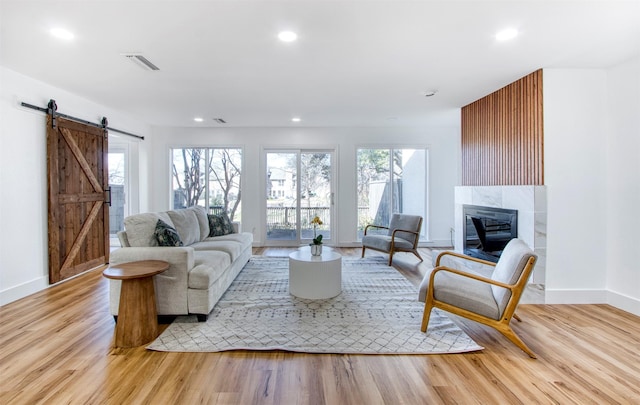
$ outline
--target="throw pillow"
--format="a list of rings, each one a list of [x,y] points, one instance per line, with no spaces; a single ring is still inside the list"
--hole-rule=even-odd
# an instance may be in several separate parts
[[[210,230],[209,237],[217,236],[221,236],[234,233],[234,229],[233,225],[231,221],[226,213],[223,213],[219,215],[214,215],[208,214],[208,217]]]
[[[156,224],[154,234],[159,246],[170,246],[174,247],[183,246],[183,243],[176,229],[172,227],[165,222],[159,219]]]

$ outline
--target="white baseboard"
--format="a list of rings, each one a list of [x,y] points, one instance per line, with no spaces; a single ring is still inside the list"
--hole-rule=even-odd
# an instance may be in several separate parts
[[[607,302],[608,304],[627,312],[629,312],[635,315],[640,316],[640,299],[634,298],[623,294],[608,290],[607,293]]]
[[[545,304],[608,304],[624,311],[640,316],[640,299],[632,297],[609,290],[561,290],[545,289]]]
[[[419,243],[419,247],[440,248],[444,250],[453,250],[453,248],[451,244],[451,240],[447,239],[442,239],[444,240],[431,240],[423,243]]]
[[[545,291],[545,304],[600,304],[607,303],[607,290],[562,290],[558,289],[556,290],[547,288]]]
[[[22,298],[45,289],[49,287],[48,277],[41,277],[22,284],[9,288],[0,292],[0,305],[4,305]]]

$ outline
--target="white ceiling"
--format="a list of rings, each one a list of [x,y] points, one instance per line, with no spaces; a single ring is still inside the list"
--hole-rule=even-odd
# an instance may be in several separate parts
[[[154,126],[423,126],[440,124],[459,108],[539,68],[607,68],[640,54],[640,0],[628,1],[505,1],[326,1],[310,0],[282,1],[135,1],[98,0],[68,1],[1,0],[1,28],[0,65],[127,113]],[[162,70],[155,72],[145,71],[120,55],[129,52],[140,52]],[[499,43],[493,38],[498,29],[515,26],[521,34],[511,42]],[[51,37],[47,32],[56,25],[73,31],[77,37],[69,43]],[[278,41],[275,35],[284,28],[298,32],[298,41],[289,44]],[[192,122],[195,115],[205,117],[203,124]],[[435,97],[424,97],[424,91],[437,90]],[[212,118],[224,118],[228,124],[216,124]],[[292,116],[300,116],[303,122],[291,123]]]

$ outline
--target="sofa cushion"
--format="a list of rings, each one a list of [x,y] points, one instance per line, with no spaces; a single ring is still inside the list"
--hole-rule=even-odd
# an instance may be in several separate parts
[[[203,240],[208,237],[210,230],[209,226],[209,222],[205,208],[200,206],[194,206],[186,209],[194,211],[199,225],[200,231],[200,240]]]
[[[124,223],[127,241],[131,247],[149,247],[158,246],[158,243],[154,233],[158,219],[173,227],[174,225],[170,218],[166,212],[160,213],[146,213],[133,215],[125,218]]]
[[[209,237],[220,236],[231,234],[235,232],[235,227],[234,229],[233,224],[226,213],[223,213],[219,215],[208,215],[209,226],[210,230],[209,233]]]
[[[252,245],[253,241],[253,234],[249,232],[243,232],[241,233],[235,233],[221,236],[213,237],[208,237],[203,241],[233,241],[238,242],[242,244],[243,248],[245,248]]]
[[[185,245],[190,245],[196,242],[200,241],[200,227],[194,210],[186,209],[176,210],[168,211],[167,213],[171,219],[182,240]]]
[[[183,243],[176,229],[172,227],[160,219],[158,219],[154,233],[157,240],[159,246],[171,246],[176,247],[183,246]]]
[[[231,264],[231,261],[229,255],[223,252],[217,251],[196,251],[194,254],[194,268],[189,272],[188,285],[189,288],[206,290],[217,280],[221,277]]]
[[[193,250],[200,251],[219,251],[227,253],[230,257],[232,261],[235,261],[240,255],[245,248],[241,243],[235,241],[213,240],[210,237],[208,240],[196,243],[190,246],[195,249]]]

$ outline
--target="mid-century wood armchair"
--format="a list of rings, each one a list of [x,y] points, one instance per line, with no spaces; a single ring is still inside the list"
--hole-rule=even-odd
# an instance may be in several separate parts
[[[534,353],[515,333],[509,325],[512,317],[520,321],[515,312],[530,275],[538,258],[521,239],[512,239],[504,249],[497,263],[490,262],[453,252],[443,252],[438,256],[435,269],[426,274],[420,287],[419,300],[425,302],[425,308],[421,330],[426,333],[432,308],[436,307],[446,311],[495,328],[532,358],[537,358]],[[449,267],[440,265],[441,259],[448,255],[495,267],[490,277]]]
[[[362,257],[364,257],[367,248],[387,253],[389,253],[389,260],[388,265],[391,265],[394,253],[399,251],[410,252],[417,256],[421,261],[423,260],[418,252],[417,247],[423,219],[421,216],[402,214],[393,214],[389,226],[369,225],[365,227],[364,235],[362,241]],[[387,235],[373,234],[368,234],[369,228],[388,229]]]

